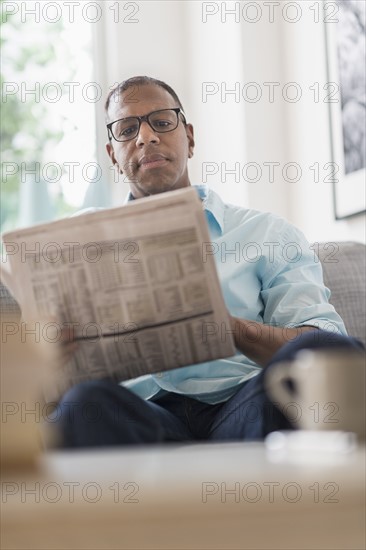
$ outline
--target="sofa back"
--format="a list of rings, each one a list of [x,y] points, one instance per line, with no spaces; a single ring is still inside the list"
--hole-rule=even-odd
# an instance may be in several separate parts
[[[344,322],[349,335],[358,338],[366,345],[366,321],[365,317],[366,307],[366,247],[364,244],[355,242],[330,242],[328,243],[319,243],[319,246],[313,246],[317,252],[322,264],[324,280],[325,285],[331,290],[330,302],[342,318]]]

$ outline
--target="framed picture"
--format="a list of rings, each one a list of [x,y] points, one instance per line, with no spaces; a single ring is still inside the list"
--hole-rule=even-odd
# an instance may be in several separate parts
[[[335,219],[344,219],[366,212],[366,51],[365,31],[366,9],[366,2],[355,0],[337,0],[336,5],[337,9],[336,22],[328,22],[324,17],[327,49],[328,77],[328,98],[330,109],[330,128],[334,169],[333,190]]]

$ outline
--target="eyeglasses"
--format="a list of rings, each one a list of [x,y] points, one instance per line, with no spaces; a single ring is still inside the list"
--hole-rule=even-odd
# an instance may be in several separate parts
[[[183,123],[186,124],[186,119],[184,113],[181,108],[173,108],[154,111],[144,116],[137,116],[120,119],[111,123],[107,124],[108,134],[109,140],[112,136],[116,141],[123,142],[136,138],[140,130],[141,122],[146,121],[154,132],[161,133],[171,132],[177,128],[179,121],[179,113],[181,113],[183,119]]]

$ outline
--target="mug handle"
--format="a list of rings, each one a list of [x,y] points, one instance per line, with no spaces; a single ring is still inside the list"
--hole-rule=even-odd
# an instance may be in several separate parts
[[[294,363],[292,362],[282,362],[275,365],[267,371],[264,378],[265,388],[270,397],[275,401],[279,401],[282,406],[286,406],[294,402],[294,393],[285,386],[284,381],[289,379],[295,381],[297,381],[293,371]],[[296,394],[296,401],[299,402],[299,396]]]

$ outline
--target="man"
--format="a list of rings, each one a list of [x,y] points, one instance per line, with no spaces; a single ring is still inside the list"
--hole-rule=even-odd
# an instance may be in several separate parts
[[[166,441],[263,439],[272,430],[292,428],[291,423],[266,396],[263,382],[266,371],[279,361],[293,358],[298,350],[306,348],[335,347],[362,347],[358,341],[347,337],[343,322],[328,301],[329,291],[323,285],[321,267],[301,232],[277,216],[224,204],[217,194],[197,185],[197,191],[202,200],[212,240],[232,251],[236,244],[256,243],[261,253],[259,261],[254,262],[241,256],[240,261],[232,254],[215,258],[226,305],[229,311],[238,353],[235,357],[141,377],[119,384],[107,380],[87,382],[74,387],[64,397],[60,404],[59,422],[66,447],[78,447],[155,443]],[[128,179],[130,187],[129,201],[190,186],[187,163],[194,153],[194,133],[192,125],[187,123],[181,102],[175,92],[166,83],[147,77],[135,77],[120,84],[110,93],[106,103],[108,138],[107,151],[116,169]],[[92,423],[82,414],[68,414],[70,403],[97,405],[99,413]],[[289,253],[289,243],[294,249]]]

